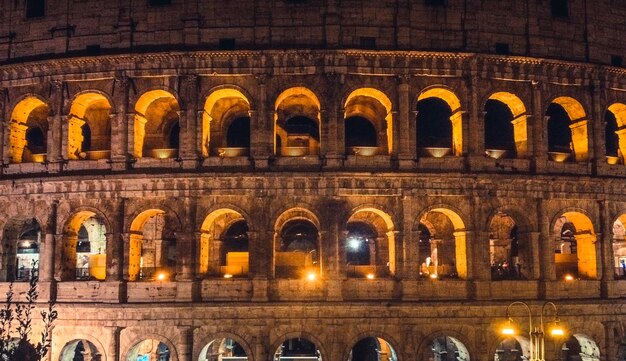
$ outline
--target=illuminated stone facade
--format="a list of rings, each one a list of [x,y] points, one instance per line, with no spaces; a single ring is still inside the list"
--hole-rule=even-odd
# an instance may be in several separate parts
[[[625,53],[626,8],[613,1],[570,1],[567,18],[552,17],[549,1],[509,2],[448,1],[444,7],[404,1],[384,5],[312,0],[193,5],[189,3],[155,6],[79,1],[67,13],[48,3],[42,18],[24,19],[24,8],[8,3],[0,30],[0,161],[0,226],[2,234],[0,291],[5,292],[11,280],[23,280],[31,259],[38,259],[42,301],[55,299],[60,316],[53,331],[52,360],[65,360],[79,348],[103,360],[126,360],[168,349],[170,360],[206,360],[206,354],[226,349],[209,343],[215,339],[233,339],[252,361],[271,360],[286,340],[301,337],[314,343],[322,360],[348,360],[362,339],[375,339],[379,352],[403,360],[447,360],[443,355],[453,349],[459,360],[489,360],[516,347],[497,333],[510,301],[527,300],[535,313],[546,299],[555,302],[570,334],[571,360],[625,360],[626,236],[626,69],[608,65]],[[547,342],[547,360],[559,360],[565,340]],[[495,55],[495,44],[508,44],[511,55]],[[219,46],[260,50],[218,50]],[[79,57],[87,52],[102,52],[101,56]]]

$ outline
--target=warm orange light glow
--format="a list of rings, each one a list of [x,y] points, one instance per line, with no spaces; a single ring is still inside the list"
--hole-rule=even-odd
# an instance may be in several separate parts
[[[371,273],[370,273],[366,275],[367,279],[374,279],[375,277],[375,275]]]
[[[233,277],[233,275],[231,274],[224,274],[223,277],[227,279],[229,279]]]
[[[503,335],[512,336],[517,334],[517,331],[513,322],[510,318],[509,319],[506,324],[502,329],[501,332]]]
[[[158,272],[156,279],[160,281],[164,281],[167,277],[167,276],[164,272],[160,272],[159,274]]]
[[[311,272],[307,274],[307,279],[310,281],[315,281],[317,276],[316,275],[315,273]]]
[[[438,277],[438,275],[433,273],[432,275],[431,273],[429,277],[432,279],[437,279]]]
[[[568,274],[567,275],[566,274],[564,278],[565,280],[565,281],[569,282],[574,280],[574,277],[572,275]]]

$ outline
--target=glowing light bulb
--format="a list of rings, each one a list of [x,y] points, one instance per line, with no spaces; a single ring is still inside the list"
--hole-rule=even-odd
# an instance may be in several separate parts
[[[159,273],[157,276],[157,280],[162,281],[166,279],[166,274],[164,273]]]
[[[227,279],[231,278],[234,276],[231,274],[224,274],[223,277]]]
[[[564,278],[565,280],[565,281],[569,282],[574,280],[574,277],[572,275],[568,274],[567,275],[566,274]]]
[[[371,273],[368,273],[366,276],[367,279],[374,279],[375,277],[375,275]]]
[[[308,272],[307,279],[310,281],[314,281],[316,278],[316,274],[312,272],[310,272],[309,274]]]

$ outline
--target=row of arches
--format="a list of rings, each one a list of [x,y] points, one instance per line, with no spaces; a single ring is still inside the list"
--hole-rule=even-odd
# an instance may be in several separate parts
[[[317,278],[325,273],[326,245],[323,226],[315,213],[305,208],[296,207],[283,212],[274,222],[271,239],[267,239],[244,211],[233,208],[223,208],[212,211],[204,219],[196,236],[190,241],[198,246],[179,243],[181,227],[176,215],[168,208],[153,208],[138,213],[130,224],[126,239],[128,251],[125,260],[125,278],[131,281],[173,278],[178,270],[179,260],[190,247],[197,249],[194,274],[200,277],[247,277],[257,248],[271,242],[272,275],[277,278]],[[427,210],[417,219],[413,230],[405,230],[405,242],[411,251],[403,262],[415,263],[419,276],[427,278],[467,278],[470,265],[467,249],[474,242],[481,242],[489,251],[491,279],[538,279],[539,272],[533,244],[532,232],[523,216],[503,211],[494,212],[488,226],[488,231],[476,239],[468,237],[466,223],[456,210],[445,207],[435,207]],[[337,236],[342,269],[348,277],[365,278],[396,276],[399,257],[397,241],[399,230],[391,215],[377,207],[362,207],[356,209],[346,220]],[[107,247],[118,247],[119,240],[112,237],[107,218],[96,210],[83,210],[75,213],[65,222],[56,253],[59,266],[55,274],[59,280],[106,280]],[[553,257],[556,278],[597,279],[601,263],[596,247],[596,231],[589,217],[580,211],[565,211],[556,217],[551,232],[553,248]],[[27,280],[36,266],[42,242],[42,227],[34,218],[18,217],[6,221],[3,232],[1,277],[5,280]],[[615,277],[626,277],[626,213],[614,221],[612,239]]]
[[[257,137],[259,124],[252,100],[241,88],[224,87],[213,91],[207,98],[200,113],[201,135],[192,135],[187,141],[194,145],[201,136],[199,153],[205,158],[210,156],[233,157],[249,155],[252,134]],[[360,88],[351,92],[343,102],[342,117],[343,141],[346,155],[372,156],[393,154],[397,152],[393,134],[398,122],[397,109],[386,94],[376,88]],[[436,86],[419,92],[415,102],[415,142],[419,156],[438,157],[448,155],[461,156],[464,152],[464,109],[457,95],[448,87]],[[135,158],[178,158],[181,141],[181,111],[179,101],[171,91],[159,89],[148,91],[139,97],[133,108],[131,138],[128,152]],[[320,154],[324,131],[322,126],[324,109],[317,95],[307,87],[295,87],[282,91],[275,100],[273,111],[274,155],[279,156],[303,156]],[[87,91],[75,96],[66,118],[67,142],[64,158],[70,160],[111,158],[113,104],[108,96],[98,91]],[[484,147],[489,157],[526,158],[529,154],[528,120],[530,115],[523,101],[515,94],[508,92],[494,92],[486,101],[484,107]],[[585,162],[589,155],[588,114],[575,98],[561,96],[553,99],[545,112],[547,119],[547,148],[551,160]],[[44,162],[51,141],[49,121],[50,104],[42,98],[32,95],[24,98],[16,104],[10,114],[9,159],[11,163]],[[623,153],[626,149],[626,138],[622,139],[626,122],[626,104],[614,103],[607,108],[605,115],[605,151],[609,164],[624,163]]]
[[[201,348],[196,361],[243,361],[254,360],[251,350],[238,336],[215,338]],[[382,337],[369,336],[361,338],[346,352],[345,361],[397,361],[402,359],[392,344]],[[441,333],[425,345],[421,360],[448,361],[470,361],[472,358],[465,344],[456,337]],[[565,340],[560,340],[557,347],[548,348],[550,352],[564,361],[574,361],[579,360],[600,361],[600,353],[597,344],[589,337],[583,334],[575,334]],[[305,336],[286,339],[273,351],[271,360],[276,361],[292,361],[296,360],[321,361],[325,358],[321,349],[315,342]],[[170,342],[150,337],[137,343],[126,353],[126,361],[178,361],[176,351]],[[530,342],[525,336],[515,336],[500,340],[491,359],[495,361],[517,361],[528,360],[530,353]],[[78,339],[67,343],[62,349],[59,361],[102,361],[106,359],[100,348],[89,340]]]

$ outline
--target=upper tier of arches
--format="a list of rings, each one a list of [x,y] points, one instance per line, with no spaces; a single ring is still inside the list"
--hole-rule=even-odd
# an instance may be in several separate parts
[[[140,77],[104,84],[89,82],[78,87],[67,83],[62,93],[44,94],[26,89],[11,91],[11,101],[5,104],[2,152],[3,163],[9,165],[6,173],[47,171],[40,164],[58,164],[70,169],[108,169],[114,163],[140,167],[170,167],[181,161],[185,168],[201,166],[242,165],[250,158],[258,168],[269,159],[278,160],[278,164],[372,165],[397,164],[405,168],[429,168],[438,162],[427,158],[446,158],[446,167],[463,164],[450,159],[468,157],[475,159],[468,164],[503,170],[529,170],[533,168],[545,172],[557,170],[588,172],[585,162],[621,173],[612,166],[626,164],[626,98],[608,98],[604,103],[592,102],[586,93],[561,87],[539,90],[529,84],[512,86],[508,89],[489,87],[471,89],[461,80],[424,83],[421,78],[403,78],[398,82],[373,78],[322,84],[319,77],[300,77],[312,85],[280,79],[222,82],[213,86],[204,86],[202,77],[188,76],[156,85],[154,80]],[[80,165],[80,161],[93,161],[92,165]],[[32,164],[28,167],[15,166],[24,163]],[[114,93],[106,87],[114,85]]]

